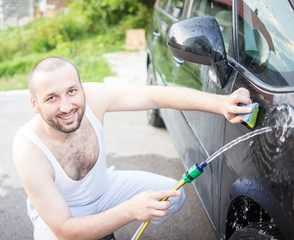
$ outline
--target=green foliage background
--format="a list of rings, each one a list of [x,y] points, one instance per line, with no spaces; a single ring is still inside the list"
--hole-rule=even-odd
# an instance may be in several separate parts
[[[151,14],[154,1],[142,0],[72,0],[68,2],[66,13],[59,13],[53,17],[49,18],[40,18],[36,19],[26,26],[19,28],[9,28],[4,31],[0,31],[0,90],[18,89],[27,88],[27,77],[31,69],[37,62],[46,57],[51,56],[60,56],[68,58],[76,64],[84,82],[89,81],[102,81],[105,76],[112,74],[107,63],[103,57],[103,53],[123,50],[125,42],[125,33],[127,29],[138,28],[143,28],[147,29],[151,18]]]

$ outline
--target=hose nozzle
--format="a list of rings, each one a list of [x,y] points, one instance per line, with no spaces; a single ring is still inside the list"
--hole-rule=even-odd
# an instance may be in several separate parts
[[[191,182],[203,173],[203,168],[207,166],[207,164],[204,160],[202,163],[198,164],[197,163],[190,168],[189,169],[189,170],[185,172],[182,176],[182,178],[186,183],[190,183]]]

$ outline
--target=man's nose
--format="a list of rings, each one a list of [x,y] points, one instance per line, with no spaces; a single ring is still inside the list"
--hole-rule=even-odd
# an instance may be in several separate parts
[[[70,101],[65,97],[63,99],[62,97],[60,104],[59,109],[61,112],[68,113],[71,111],[72,107],[72,105]]]

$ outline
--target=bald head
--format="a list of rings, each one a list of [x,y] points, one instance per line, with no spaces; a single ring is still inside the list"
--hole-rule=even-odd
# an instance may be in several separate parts
[[[29,76],[28,83],[28,85],[31,95],[35,97],[36,96],[36,92],[35,83],[39,80],[35,77],[36,73],[43,72],[52,72],[60,68],[68,66],[72,67],[73,69],[77,74],[79,80],[81,83],[79,73],[76,67],[73,63],[66,59],[61,57],[49,57],[42,60],[35,65],[32,70]]]

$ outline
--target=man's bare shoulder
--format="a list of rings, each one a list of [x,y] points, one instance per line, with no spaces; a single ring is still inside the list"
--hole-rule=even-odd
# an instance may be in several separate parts
[[[86,98],[87,105],[90,107],[95,114],[100,120],[102,123],[103,121],[104,115],[107,110],[110,100],[109,100],[111,95],[112,97],[111,90],[112,92],[112,87],[107,84],[103,83],[93,82],[88,82],[83,84],[84,89]]]
[[[13,140],[12,151],[12,155],[14,164],[17,169],[17,170],[26,169],[26,166],[28,166],[44,164],[48,166],[48,160],[45,155],[37,145],[28,137],[27,133],[33,132],[34,134],[34,124],[36,124],[36,119],[32,119],[18,130],[15,135]]]
[[[107,84],[98,82],[86,82],[88,83],[84,83],[83,86],[85,91],[87,102],[91,102],[90,103],[97,100],[98,99],[105,99],[105,96],[109,95],[107,93],[112,90],[111,89],[112,87]]]
[[[136,101],[140,95],[144,95],[144,88],[141,86],[130,85],[123,83],[112,84],[106,83],[85,83],[84,86],[87,103],[90,107],[96,114],[96,115],[100,117],[104,115],[104,113],[114,111],[138,110],[138,107],[132,108],[135,99]],[[139,110],[143,107],[139,106]]]
[[[31,133],[29,132],[35,133],[35,129],[37,128],[38,120],[37,121],[38,116],[35,116],[32,118],[17,130],[16,134],[14,136],[14,144],[21,143],[21,146],[23,142],[24,144],[24,146],[30,145],[34,145],[33,144],[29,139],[27,136],[27,133]]]

